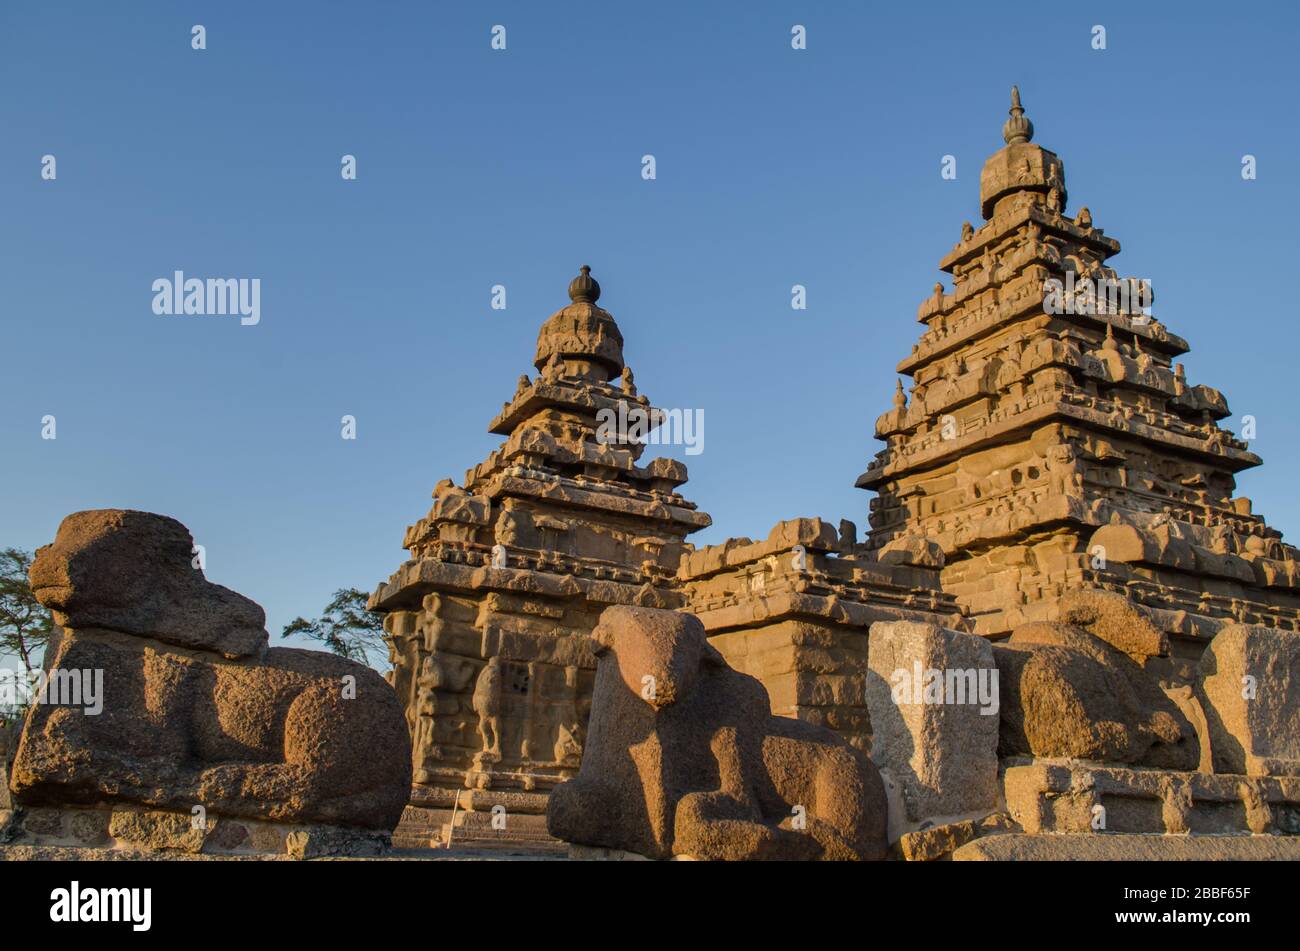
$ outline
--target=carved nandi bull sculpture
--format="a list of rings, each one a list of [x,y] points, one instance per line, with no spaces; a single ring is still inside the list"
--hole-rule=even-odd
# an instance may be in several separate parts
[[[572,842],[625,850],[657,858],[684,855],[713,859],[881,859],[885,852],[886,801],[882,782],[872,762],[829,729],[772,714],[767,692],[758,680],[733,670],[707,641],[702,624],[691,614],[622,606],[607,608],[593,634],[598,662],[587,739],[578,776],[553,790],[547,811],[550,834]]]
[[[46,671],[96,672],[103,684],[97,710],[43,703],[32,707],[13,766],[12,788],[23,804],[58,806],[124,802],[188,813],[197,805],[224,816],[392,830],[410,794],[410,740],[401,707],[391,687],[371,668],[328,653],[268,646],[262,608],[249,599],[204,579],[189,531],[175,519],[138,511],[99,510],[75,513],[63,520],[53,544],[40,548],[30,571],[31,588],[62,630],[47,650]]]

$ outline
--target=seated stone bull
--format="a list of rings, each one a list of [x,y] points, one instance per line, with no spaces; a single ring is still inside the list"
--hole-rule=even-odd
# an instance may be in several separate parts
[[[45,703],[34,706],[26,722],[13,767],[12,788],[21,802],[39,805],[88,805],[116,801],[188,812],[198,805],[218,815],[391,831],[408,799],[411,773],[409,736],[401,707],[391,687],[369,667],[323,652],[268,647],[262,609],[248,598],[208,581],[193,563],[193,538],[175,519],[136,511],[102,510],[76,513],[63,520],[53,544],[40,548],[29,573],[33,592],[64,630],[47,649],[45,666],[67,684],[80,672],[103,672],[97,713],[76,705]]]
[[[1016,628],[1009,639],[993,645],[1000,677],[1000,755],[1072,759],[1190,771],[1198,769],[1200,742],[1188,717],[1161,687],[1151,661],[1169,654],[1168,640],[1137,606],[1118,594],[1088,590],[1069,593],[1060,603],[1060,622],[1031,622]]]
[[[587,736],[578,777],[554,789],[547,808],[550,834],[571,842],[630,851],[656,858],[684,855],[712,859],[881,859],[885,851],[886,799],[875,765],[830,729],[772,715],[767,690],[755,679],[732,669],[707,641],[702,624],[693,615],[646,608],[609,607],[593,633],[598,663]]]

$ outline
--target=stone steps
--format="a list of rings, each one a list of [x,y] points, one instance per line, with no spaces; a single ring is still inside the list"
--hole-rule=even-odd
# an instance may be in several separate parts
[[[392,838],[394,848],[409,849],[444,848],[450,839],[453,848],[466,847],[476,849],[511,849],[526,848],[530,851],[565,853],[567,846],[547,833],[545,815],[507,812],[504,829],[492,828],[493,813],[486,811],[454,810],[449,809],[408,806]]]

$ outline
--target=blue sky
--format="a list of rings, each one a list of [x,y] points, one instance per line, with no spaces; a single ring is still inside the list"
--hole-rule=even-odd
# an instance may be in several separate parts
[[[208,576],[263,603],[273,635],[296,614],[316,614],[336,587],[372,588],[403,561],[402,530],[428,510],[432,485],[477,463],[498,443],[485,426],[530,367],[538,325],[560,305],[579,264],[590,264],[622,329],[639,388],[659,405],[705,410],[705,452],[690,456],[686,493],[715,518],[697,543],[764,534],[780,519],[810,514],[865,523],[869,496],[852,485],[876,449],[873,420],[890,405],[895,365],[919,336],[915,313],[966,218],[978,222],[978,169],[1000,143],[1010,84],[1018,82],[1039,143],[1063,156],[1071,200],[1124,245],[1117,269],[1154,282],[1157,317],[1191,342],[1188,381],[1222,388],[1235,415],[1255,414],[1264,468],[1241,476],[1241,491],[1294,542],[1300,534],[1293,294],[1297,177],[1295,5],[1041,5],[1019,15],[984,4],[740,3],[534,3],[9,3],[0,8],[0,277],[4,297],[0,545],[40,546],[71,511],[115,505],[177,516],[207,549]],[[261,322],[154,316],[151,283],[179,269],[191,276],[261,278]],[[808,286],[808,310],[790,310],[793,283]],[[790,49],[791,25],[807,26],[808,50]],[[341,155],[357,156],[358,180],[340,179]],[[506,285],[507,310],[489,308],[491,285]],[[357,417],[358,439],[339,439],[342,415]],[[191,25],[207,27],[207,50],[190,49]],[[506,26],[507,50],[489,49],[492,25]],[[1258,180],[1240,178],[1245,153],[1258,157]],[[57,180],[40,179],[44,154],[57,156]],[[940,178],[943,155],[957,156],[957,180]],[[1090,48],[1092,25],[1106,26],[1107,50]],[[57,416],[57,440],[40,438],[44,415]],[[656,156],[657,180],[640,177],[645,153]]]

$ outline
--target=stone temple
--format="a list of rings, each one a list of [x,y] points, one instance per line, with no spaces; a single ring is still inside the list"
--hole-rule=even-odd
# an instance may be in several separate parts
[[[680,608],[685,600],[674,584],[686,536],[710,524],[710,518],[676,491],[688,478],[684,464],[660,457],[641,467],[641,443],[599,436],[602,409],[628,420],[654,409],[637,391],[614,316],[598,305],[601,289],[585,266],[569,287],[570,304],[546,319],[538,335],[534,378],[521,375],[514,394],[488,428],[506,439],[490,457],[467,472],[462,487],[447,479],[435,486],[431,511],[407,531],[404,543],[412,558],[372,597],[372,607],[388,612],[385,623],[393,648],[393,683],[405,705],[414,743],[414,791],[411,828],[438,831],[448,808],[486,816],[496,804],[516,814],[540,816],[548,789],[573,775],[579,763],[596,662],[586,640],[603,608],[616,604]]]
[[[1296,553],[1235,490],[1234,474],[1262,461],[1218,422],[1230,414],[1220,391],[1189,382],[1178,358],[1189,345],[1141,308],[1115,306],[1115,295],[1093,294],[1060,314],[1045,306],[1044,284],[1054,278],[1064,287],[1135,287],[1105,264],[1121,247],[1094,224],[1086,206],[1067,217],[1065,173],[1060,157],[1032,142],[1034,130],[1016,96],[1002,135],[1007,145],[989,158],[981,171],[980,227],[963,224],[960,239],[938,265],[953,278],[950,292],[939,283],[918,308],[922,337],[897,368],[912,379],[910,400],[899,385],[892,409],[877,419],[876,436],[886,444],[856,483],[878,494],[871,504],[869,546],[876,550],[923,539],[944,554],[940,585],[960,602],[978,633],[999,637],[1025,621],[1054,619],[1054,605],[1063,593],[1083,586],[1118,591],[1149,608],[1160,627],[1174,637],[1175,655],[1191,661],[1224,623],[1240,622],[1296,630],[1300,623]]]
[[[579,769],[596,664],[587,639],[603,609],[616,605],[688,610],[729,665],[763,683],[775,713],[831,729],[864,753],[881,742],[871,718],[871,626],[906,623],[1001,642],[1023,625],[1093,617],[1066,597],[1084,589],[1123,594],[1166,640],[1139,657],[1164,688],[1185,699],[1206,644],[1226,625],[1260,625],[1288,632],[1300,629],[1296,551],[1234,492],[1234,474],[1261,460],[1219,423],[1230,415],[1221,392],[1189,381],[1177,359],[1189,345],[1150,314],[1149,284],[1120,277],[1107,263],[1120,249],[1082,207],[1069,216],[1063,160],[1036,142],[1016,90],[1000,149],[985,162],[980,179],[980,226],[963,223],[959,241],[938,263],[953,284],[938,284],[917,310],[922,336],[897,369],[911,380],[875,424],[883,446],[856,484],[874,492],[864,539],[852,521],[794,518],[774,526],[761,541],[742,537],[696,550],[685,538],[711,521],[677,491],[687,478],[683,464],[659,458],[642,467],[636,436],[601,434],[598,413],[623,408],[653,412],[625,364],[622,335],[586,266],[569,287],[570,304],[544,322],[538,336],[534,378],[525,376],[489,428],[506,441],[462,483],[439,482],[429,514],[406,531],[410,559],[372,596],[371,607],[386,612],[397,688],[413,735],[415,789],[397,840],[474,837],[495,804],[516,815],[515,836],[539,835],[548,792]]]
[[[1300,589],[1296,553],[1235,491],[1235,474],[1261,460],[1221,424],[1230,414],[1221,392],[1187,380],[1184,342],[1151,314],[1149,284],[1120,276],[1106,264],[1120,249],[1082,206],[1069,217],[1062,159],[1037,144],[1015,89],[1003,141],[980,175],[980,227],[966,223],[939,267],[952,277],[919,305],[922,332],[874,434],[884,444],[856,485],[874,492],[865,538],[851,520],[792,517],[753,537],[697,548],[686,540],[711,520],[680,492],[687,469],[669,458],[641,463],[648,428],[672,419],[637,392],[619,328],[587,266],[568,286],[570,303],[541,324],[534,364],[489,427],[503,442],[461,480],[436,483],[431,510],[404,535],[409,557],[369,600],[383,614],[393,668],[387,677],[333,654],[272,647],[257,603],[204,578],[188,528],[168,516],[117,508],[72,513],[35,557],[27,581],[56,626],[42,672],[60,691],[30,704],[19,736],[0,729],[0,858],[380,857],[396,845],[441,858],[430,846],[515,849],[580,857],[747,860],[1300,859]]]

